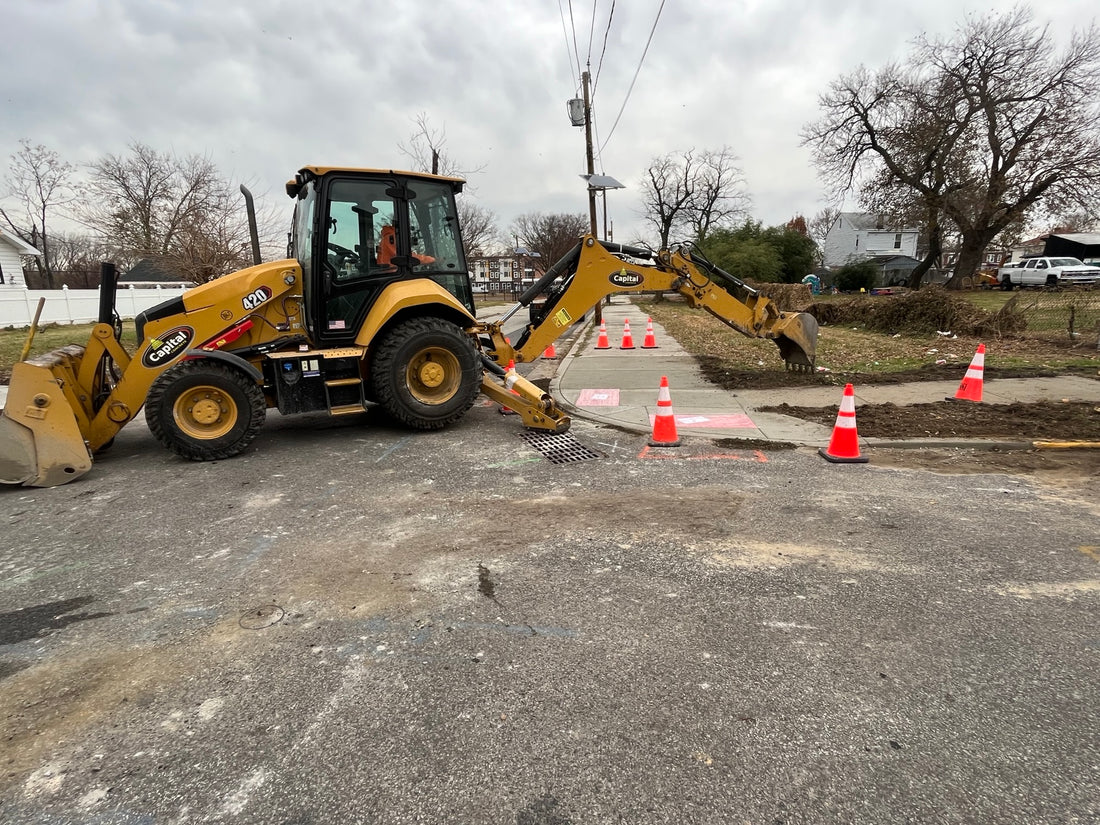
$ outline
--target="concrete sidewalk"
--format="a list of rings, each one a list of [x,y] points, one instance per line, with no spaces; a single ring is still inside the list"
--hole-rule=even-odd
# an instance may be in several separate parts
[[[651,433],[661,376],[668,376],[678,435],[782,442],[805,446],[826,446],[833,428],[779,414],[759,412],[760,407],[782,404],[815,407],[840,405],[842,387],[779,388],[772,390],[726,391],[704,380],[696,362],[659,324],[653,323],[657,349],[642,348],[648,316],[622,296],[602,310],[611,349],[596,349],[598,331],[594,326],[580,333],[562,360],[550,385],[551,395],[573,416],[641,433]],[[1085,376],[1025,379],[999,379],[983,385],[983,403],[1000,404],[1065,399],[1100,403],[1100,382]],[[961,363],[958,380],[854,387],[858,405],[890,403],[901,405],[942,401],[956,392],[968,366]],[[1022,432],[1020,442],[964,439],[860,439],[869,446],[966,446],[1031,446]],[[629,320],[635,350],[620,350],[625,320]],[[775,369],[784,368],[775,351]]]

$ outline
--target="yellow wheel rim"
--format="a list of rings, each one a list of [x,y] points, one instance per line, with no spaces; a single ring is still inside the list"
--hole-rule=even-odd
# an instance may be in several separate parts
[[[410,360],[406,369],[406,383],[413,398],[422,404],[433,405],[443,404],[455,396],[461,382],[461,369],[458,359],[450,350],[440,347],[429,347],[420,351]]]
[[[179,397],[173,406],[173,415],[176,423],[182,433],[191,438],[207,440],[222,437],[232,430],[238,419],[237,407],[232,398],[221,389],[211,386],[198,386],[188,390]]]

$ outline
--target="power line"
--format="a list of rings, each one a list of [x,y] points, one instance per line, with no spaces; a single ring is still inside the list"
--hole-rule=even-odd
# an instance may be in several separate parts
[[[656,29],[665,1],[661,0],[656,16],[644,49],[625,97],[621,108],[605,141],[600,147],[600,152],[610,140],[618,124],[631,94]]]
[[[573,40],[573,48],[579,74],[582,71],[581,67],[582,65],[580,60],[576,37],[576,27],[573,17],[572,0],[568,0],[568,4],[570,21],[570,26],[572,30]]]
[[[595,99],[595,94],[604,57],[606,52],[608,37],[612,21],[615,8],[615,0],[612,0],[606,28],[604,34],[601,52],[593,82],[592,91],[592,98]]]
[[[569,47],[569,38],[568,29],[565,22],[564,11],[562,7],[561,0],[558,0],[559,10],[559,15],[561,19],[563,28],[563,35],[565,39],[565,43],[567,54],[567,60],[569,64],[572,78],[574,82],[574,89],[579,88],[579,80],[577,71],[574,71],[574,66],[572,57]],[[579,71],[579,60],[576,65]]]
[[[590,33],[587,53],[586,58],[586,65],[591,65],[591,56],[594,37],[594,32],[597,1],[593,0],[592,9],[592,18],[590,24]]]

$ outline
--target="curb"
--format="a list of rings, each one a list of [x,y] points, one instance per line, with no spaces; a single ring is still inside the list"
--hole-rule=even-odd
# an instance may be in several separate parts
[[[952,440],[948,439],[934,440],[915,439],[911,440],[860,438],[868,448],[878,447],[884,449],[970,449],[994,451],[1024,451],[1034,449],[1034,442],[1004,441],[994,440],[964,439]]]

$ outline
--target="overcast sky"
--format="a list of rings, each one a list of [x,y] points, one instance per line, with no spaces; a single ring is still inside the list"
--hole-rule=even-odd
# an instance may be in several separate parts
[[[74,164],[85,164],[138,140],[160,151],[207,154],[225,174],[290,213],[282,184],[307,164],[409,168],[398,146],[409,141],[421,112],[445,135],[445,152],[469,171],[471,197],[497,215],[502,231],[523,211],[586,212],[584,130],[569,124],[565,101],[580,94],[577,58],[596,75],[594,114],[600,152],[596,167],[629,187],[607,196],[617,241],[630,242],[641,234],[639,182],[651,159],[668,152],[729,146],[741,161],[755,217],[770,225],[818,212],[828,201],[799,137],[802,126],[818,116],[817,99],[833,79],[863,64],[874,69],[905,55],[917,34],[948,35],[968,14],[1010,10],[1012,2],[957,0],[665,0],[647,54],[641,59],[662,0],[617,0],[609,26],[610,0],[458,0],[0,0],[0,152],[4,170],[21,137],[46,145]],[[1046,0],[1035,14],[1061,38],[1086,23],[1091,4],[1076,0]]]

